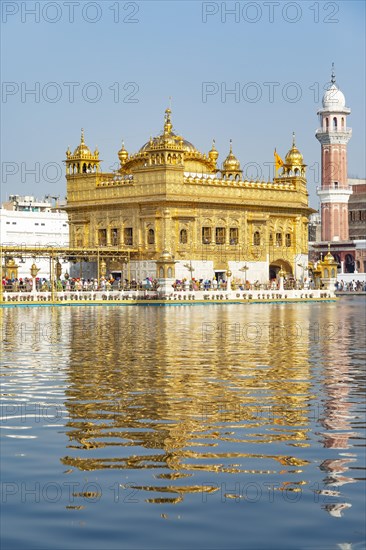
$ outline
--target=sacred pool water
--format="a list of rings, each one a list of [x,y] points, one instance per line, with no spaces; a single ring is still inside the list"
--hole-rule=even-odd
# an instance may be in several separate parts
[[[155,549],[327,548],[356,550],[365,547],[365,421],[365,297],[345,297],[335,303],[221,305],[161,307],[51,307],[5,308],[0,312],[2,328],[2,520],[1,529],[4,550]]]

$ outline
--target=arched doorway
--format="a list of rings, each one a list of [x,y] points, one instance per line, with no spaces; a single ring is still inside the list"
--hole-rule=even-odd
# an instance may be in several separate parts
[[[287,261],[281,259],[277,259],[272,262],[269,266],[269,280],[276,279],[281,268],[285,271],[287,275],[292,275],[293,273],[292,267],[291,264]]]
[[[345,272],[348,273],[354,273],[355,269],[355,262],[354,257],[350,254],[346,254],[345,259]]]
[[[333,252],[333,256],[337,264],[337,272],[340,273],[341,271],[341,258],[340,254],[334,253]]]

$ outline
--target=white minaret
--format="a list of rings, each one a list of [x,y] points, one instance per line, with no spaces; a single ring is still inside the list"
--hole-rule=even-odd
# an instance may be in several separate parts
[[[347,144],[351,137],[353,131],[347,127],[346,119],[351,110],[347,108],[344,94],[340,91],[336,83],[333,63],[332,67],[331,84],[324,94],[322,101],[323,108],[318,111],[321,126],[316,132],[316,137],[321,144],[321,187],[317,193],[321,202],[321,219],[322,241],[343,241],[349,239],[348,222],[348,201],[352,191],[348,185],[347,162]]]

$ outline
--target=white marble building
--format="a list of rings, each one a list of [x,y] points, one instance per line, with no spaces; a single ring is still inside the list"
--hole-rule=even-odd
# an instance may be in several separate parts
[[[52,206],[51,199],[46,198],[41,200],[36,199],[32,196],[11,195],[8,201],[4,202],[0,210],[0,241],[3,246],[53,246],[69,246],[69,226],[67,213],[57,206]],[[40,270],[37,277],[50,279],[50,270],[49,259],[33,258],[14,258],[18,267],[18,278],[30,277],[30,269],[34,260]],[[69,263],[62,263],[63,273],[69,270]]]

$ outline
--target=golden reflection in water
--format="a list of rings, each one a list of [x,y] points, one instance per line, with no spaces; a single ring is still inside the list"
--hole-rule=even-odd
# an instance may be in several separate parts
[[[326,449],[338,450],[336,454],[321,463],[320,468],[326,475],[321,495],[340,496],[337,487],[360,479],[347,475],[356,460],[356,454],[343,452],[360,436],[351,428],[355,425],[350,392],[357,393],[362,386],[354,383],[354,365],[364,360],[352,351],[360,320],[352,314],[351,305],[342,305],[347,324],[339,324],[338,304],[316,304],[287,306],[222,306],[111,308],[36,308],[0,310],[5,356],[24,366],[20,370],[22,399],[33,401],[41,397],[65,404],[67,415],[66,427],[69,440],[67,455],[60,459],[68,467],[65,472],[108,470],[146,472],[133,487],[152,495],[148,502],[181,502],[185,495],[215,489],[203,484],[202,474],[231,474],[235,480],[263,476],[272,480],[281,477],[278,491],[299,491],[307,481],[306,469],[309,463],[304,453],[311,444],[311,424],[320,418],[319,440]],[[19,391],[5,371],[5,399]],[[340,514],[349,504],[339,502],[324,508],[333,515]],[[11,363],[5,364],[11,374]],[[155,499],[153,493],[164,494]],[[319,395],[326,395],[322,404]]]
[[[176,479],[193,478],[200,472],[243,474],[299,474],[308,461],[296,455],[294,448],[308,446],[309,417],[311,404],[307,320],[309,309],[285,308],[272,308],[268,316],[268,310],[253,309],[250,321],[247,316],[249,308],[232,309],[223,307],[159,308],[128,308],[89,309],[83,312],[82,323],[78,314],[72,317],[67,397],[69,452],[62,460],[65,465],[87,471],[106,469],[157,469],[156,479],[170,481]],[[185,494],[203,490],[203,485],[192,484],[182,485],[147,485],[135,486],[141,490],[173,494],[171,498],[181,500]],[[276,331],[264,330],[255,338],[255,328],[263,325],[264,316],[268,325],[281,326],[306,325],[300,338],[288,335],[280,340]],[[206,321],[222,327],[207,341],[202,337],[202,325]],[[244,328],[238,341],[231,329],[236,321]],[[286,445],[291,452],[267,452],[276,444]],[[103,457],[98,449],[107,450]],[[160,498],[148,502],[161,502]],[[262,454],[261,446],[267,446]]]

